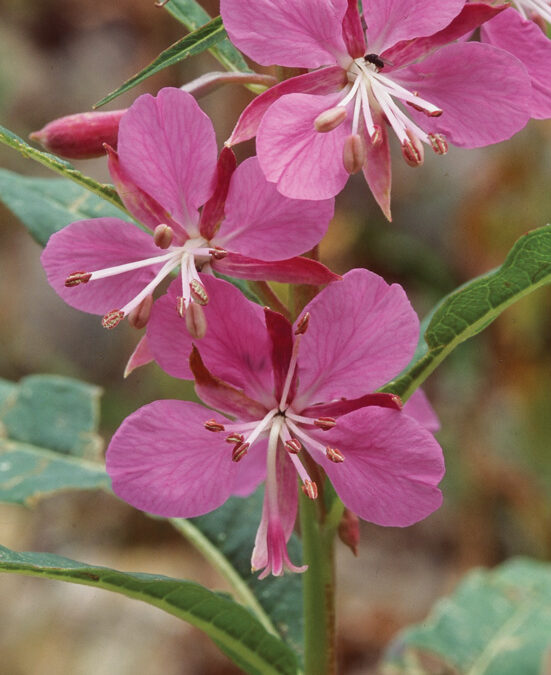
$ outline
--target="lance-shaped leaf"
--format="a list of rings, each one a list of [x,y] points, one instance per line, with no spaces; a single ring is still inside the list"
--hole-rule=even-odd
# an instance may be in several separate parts
[[[194,31],[175,43],[165,50],[152,62],[142,70],[122,84],[122,85],[95,104],[94,109],[102,106],[140,83],[149,77],[163,69],[179,62],[190,56],[198,54],[221,41],[227,36],[220,17],[216,17],[203,26]]]
[[[515,559],[492,571],[475,571],[469,574],[452,596],[439,602],[427,620],[418,626],[407,629],[391,644],[381,670],[381,675],[411,675],[417,673],[438,673],[442,675],[542,675],[548,671],[542,669],[545,658],[551,648],[551,565],[526,559]]]
[[[28,504],[43,496],[60,490],[77,489],[109,488],[110,482],[100,458],[101,440],[97,433],[100,389],[72,379],[58,376],[37,375],[23,378],[18,385],[0,379],[0,501],[15,503]]]
[[[424,332],[412,361],[400,375],[383,387],[382,391],[395,393],[405,401],[433,371],[459,344],[479,333],[503,312],[508,307],[523,297],[551,281],[551,225],[547,225],[522,236],[514,245],[502,266],[465,284],[444,298],[423,322]]]
[[[44,247],[50,236],[67,225],[75,221],[99,217],[111,217],[131,221],[131,217],[97,195],[67,179],[59,178],[35,178],[23,176],[11,171],[0,169],[0,199],[22,222],[36,241]]]
[[[50,554],[42,553],[17,553],[0,546],[0,571],[43,577],[102,588],[144,601],[196,626],[206,633],[247,672],[253,675],[297,675],[296,659],[291,651],[281,640],[267,632],[263,626],[245,609],[223,595],[215,593],[193,582],[157,575],[138,573],[127,573],[103,567],[92,566]]]
[[[127,213],[115,189],[110,185],[100,183],[76,170],[69,162],[49,153],[38,150],[27,143],[17,135],[0,125],[0,143],[7,145],[20,152],[23,156],[34,160],[42,164],[48,168],[75,182],[90,191]]]

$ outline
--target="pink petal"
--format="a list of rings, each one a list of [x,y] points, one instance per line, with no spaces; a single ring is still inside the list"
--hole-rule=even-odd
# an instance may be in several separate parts
[[[280,0],[276,3],[271,0],[257,0],[253,3],[248,0],[221,0],[220,9],[225,27],[231,40],[236,46],[261,65],[276,65],[296,67],[313,68],[334,63],[339,57],[347,56],[346,48],[342,37],[342,24],[347,5],[347,0]]]
[[[225,205],[231,180],[236,168],[236,158],[231,148],[224,147],[221,152],[217,163],[216,186],[213,194],[203,207],[199,227],[201,235],[206,239],[210,241],[214,236],[220,223],[224,217],[225,209]]]
[[[245,109],[241,115],[227,143],[229,145],[234,145],[254,137],[262,118],[270,106],[277,100],[283,96],[292,93],[331,94],[342,90],[347,82],[346,72],[340,66],[333,66],[287,79],[257,96]]]
[[[408,400],[404,406],[403,410],[404,414],[410,416],[430,432],[435,433],[440,429],[440,424],[439,419],[423,390],[418,388]]]
[[[265,478],[266,474],[266,462],[267,438],[259,438],[251,447],[245,457],[240,460],[237,464],[237,473],[232,494],[241,497],[247,497],[256,489]]]
[[[291,94],[280,99],[273,104],[263,118],[257,133],[257,153],[262,170],[269,181],[277,183],[278,190],[285,196],[297,199],[317,200],[326,199],[334,196],[340,192],[348,180],[348,174],[343,165],[343,148],[345,139],[351,132],[351,120],[347,119],[335,129],[327,133],[318,133],[314,127],[314,122],[320,113],[335,106],[341,98],[340,94],[321,96],[305,94]]]
[[[363,168],[363,174],[368,185],[376,201],[386,218],[390,221],[392,220],[390,203],[391,199],[391,164],[389,142],[386,124],[381,114],[378,114],[372,111],[374,122],[381,128],[381,140],[374,146],[364,132],[365,145],[366,149],[366,161]]]
[[[226,216],[212,243],[233,252],[267,261],[280,260],[302,254],[317,245],[326,233],[328,225],[334,213],[334,199],[313,202],[287,198],[280,194],[273,183],[268,183],[261,170],[257,158],[253,157],[246,160],[239,166],[233,175],[226,202],[225,211]]]
[[[343,22],[343,37],[346,43],[346,47],[348,52],[353,59],[362,57],[366,52],[366,43],[360,15],[357,0],[348,0],[348,7]]]
[[[317,440],[340,450],[345,458],[343,462],[336,464],[316,455],[316,460],[321,463],[344,505],[364,520],[385,526],[408,526],[428,516],[441,505],[442,495],[437,486],[444,473],[444,463],[441,449],[430,432],[402,412],[378,408],[364,408],[338,419],[337,427],[327,432],[315,433]]]
[[[221,436],[204,429],[204,423],[209,417],[209,411],[199,404],[173,400],[154,402],[141,408],[124,420],[112,439],[107,451],[106,466],[113,483],[114,492],[122,499],[143,511],[167,517],[194,517],[208,512],[222,505],[232,492],[236,473],[236,464],[231,461],[231,450]]]
[[[506,52],[484,44],[470,42],[449,45],[432,54],[419,63],[408,66],[392,74],[393,79],[443,110],[441,117],[428,117],[412,108],[408,113],[426,131],[443,133],[448,140],[460,147],[479,147],[505,140],[524,127],[530,116],[531,89],[530,80],[525,69],[517,59]]]
[[[303,337],[299,354],[299,399],[302,406],[344,398],[355,398],[374,391],[401,371],[411,360],[416,347],[419,333],[419,321],[402,288],[398,284],[388,285],[380,276],[363,269],[356,269],[347,273],[341,282],[329,285],[305,307],[310,314],[309,326]]]
[[[124,378],[128,377],[134,370],[151,362],[155,359],[149,348],[147,340],[147,336],[144,335],[138,343],[128,361],[124,371]]]
[[[161,263],[103,279],[94,280],[72,287],[65,287],[65,280],[69,274],[79,271],[88,273],[109,267],[136,261],[159,255],[161,250],[154,245],[152,236],[127,222],[113,218],[98,218],[74,222],[51,236],[41,258],[49,283],[63,300],[73,307],[94,314],[103,314],[116,308],[121,308],[145,287],[162,265]]]
[[[214,190],[217,151],[215,135],[211,122],[191,95],[178,89],[164,88],[154,97],[147,94],[139,97],[121,120],[118,147],[120,163],[123,169],[132,181],[156,200],[188,231],[196,229],[198,218],[197,208],[206,202]]]
[[[509,9],[504,12],[483,26],[481,34],[482,40],[511,53],[521,61],[528,71],[532,84],[532,97],[531,116],[537,119],[545,119],[551,117],[551,86],[550,82],[551,54],[551,42],[535,23],[524,19],[514,9]]]
[[[370,51],[380,54],[386,49],[400,41],[434,34],[448,25],[461,10],[466,0],[400,0],[362,0],[364,10],[363,14],[367,25],[367,37],[368,47]]]
[[[209,296],[209,303],[203,308],[207,322],[207,332],[204,338],[196,343],[206,366],[214,375],[243,390],[247,396],[265,403],[273,403],[273,389],[269,338],[265,327],[263,310],[260,306],[247,300],[239,290],[229,283],[207,275],[200,276]],[[181,294],[181,283],[177,280],[170,285],[166,295],[156,301],[146,330],[150,349],[160,366],[171,375],[185,379],[193,379],[188,360],[191,352],[193,340],[185,328],[185,323],[176,312],[176,297]]]
[[[285,283],[323,285],[340,279],[341,278],[319,262],[303,257],[297,257],[286,260],[265,262],[229,252],[226,257],[213,263],[213,268],[219,273],[232,277],[253,280],[265,280]]]

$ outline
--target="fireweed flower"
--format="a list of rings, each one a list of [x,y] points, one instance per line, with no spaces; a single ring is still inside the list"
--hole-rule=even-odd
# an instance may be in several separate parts
[[[461,147],[479,147],[507,139],[524,126],[529,118],[530,81],[523,65],[507,53],[479,43],[455,42],[504,9],[479,3],[466,5],[464,0],[377,0],[363,3],[363,17],[367,26],[365,36],[356,0],[259,0],[253,4],[245,0],[221,0],[221,13],[230,38],[244,52],[263,65],[277,64],[316,70],[280,83],[255,99],[242,114],[227,144],[232,145],[256,135],[258,160],[268,180],[276,183],[282,195],[315,200],[335,195],[343,188],[350,174],[361,170],[384,214],[390,219],[390,193],[391,177],[388,129],[398,138],[405,161],[413,167],[423,163],[425,145],[438,154],[445,154],[449,142]]]
[[[75,222],[50,237],[41,259],[50,284],[69,305],[85,311],[104,315],[103,325],[110,329],[132,312],[136,324],[145,325],[151,305],[151,295],[160,282],[180,268],[180,291],[173,308],[183,317],[192,303],[199,307],[206,304],[209,299],[197,269],[210,274],[214,270],[235,277],[302,283],[324,284],[338,277],[318,262],[297,256],[317,244],[323,236],[333,213],[333,199],[309,203],[284,197],[264,177],[254,157],[236,167],[232,150],[224,149],[218,161],[215,134],[211,123],[190,94],[169,88],[160,91],[156,98],[146,95],[139,97],[119,123],[118,154],[109,151],[109,170],[121,197],[131,214],[150,230],[145,231],[130,223],[113,218],[100,218]],[[201,313],[195,311],[190,323]]]
[[[434,417],[419,398],[402,411],[398,396],[370,393],[400,371],[413,355],[419,332],[419,322],[401,286],[387,285],[381,277],[362,269],[349,271],[341,282],[329,285],[311,302],[293,325],[278,313],[250,302],[233,286],[221,280],[205,277],[205,285],[213,300],[204,310],[212,327],[197,347],[174,319],[170,292],[156,302],[148,328],[148,342],[159,364],[171,374],[185,378],[195,377],[197,395],[218,413],[191,402],[171,400],[147,404],[125,420],[109,444],[106,461],[116,494],[141,510],[165,516],[193,517],[219,507],[231,494],[246,495],[264,478],[266,486],[262,516],[252,556],[252,568],[262,571],[260,576],[304,569],[290,562],[286,546],[294,525],[297,508],[297,474],[306,495],[315,500],[322,486],[317,479],[321,469],[327,474],[345,505],[360,517],[380,525],[405,526],[424,518],[440,506],[442,497],[437,485],[444,471],[441,449],[424,424],[434,429]]]

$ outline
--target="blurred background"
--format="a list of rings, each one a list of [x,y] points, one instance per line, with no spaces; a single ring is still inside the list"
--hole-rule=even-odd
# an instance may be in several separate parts
[[[423,619],[438,596],[451,592],[462,574],[476,565],[491,566],[519,553],[547,560],[551,557],[551,510],[549,505],[551,414],[551,334],[550,289],[542,289],[506,311],[485,333],[460,347],[426,383],[426,390],[442,422],[438,436],[447,460],[443,507],[424,522],[405,530],[379,528],[363,522],[358,559],[340,544],[338,585],[340,672],[347,675],[374,674],[376,661],[392,636],[403,626]],[[361,265],[405,286],[421,318],[446,292],[500,264],[516,239],[524,232],[549,222],[551,211],[551,124],[533,121],[510,142],[478,151],[451,150],[446,157],[427,156],[424,167],[412,170],[394,153],[393,223],[385,222],[360,176],[354,177],[337,200],[337,214],[321,247],[322,260],[339,273]],[[183,27],[151,0],[0,0],[0,122],[24,138],[56,117],[85,110],[155,58],[159,52],[184,35]],[[151,607],[97,589],[0,574],[0,646],[2,675],[195,675],[239,673],[202,633]],[[140,335],[124,323],[111,333],[101,328],[100,320],[67,307],[48,286],[38,260],[41,250],[13,215],[0,205],[0,377],[16,381],[31,373],[55,373],[79,378],[103,388],[102,431],[106,442],[124,417],[141,405],[158,398],[189,397],[189,388],[150,365],[123,381],[122,370]],[[0,504],[0,544],[16,549],[49,551],[98,565],[184,577],[220,589],[224,583],[168,524],[152,520],[113,498],[99,493],[67,493],[43,500],[32,510]],[[139,93],[179,85],[220,66],[206,53],[160,73],[107,107],[127,107]],[[221,145],[250,96],[244,88],[226,87],[199,102],[214,122]],[[32,176],[53,176],[45,169],[2,146],[0,166]],[[100,180],[109,180],[104,159],[76,163],[76,167]],[[218,11],[217,2],[204,0],[203,6],[214,16]],[[241,157],[254,152],[253,144],[240,149]]]

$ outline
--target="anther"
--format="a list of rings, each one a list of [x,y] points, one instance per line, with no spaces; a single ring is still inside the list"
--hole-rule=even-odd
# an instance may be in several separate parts
[[[225,441],[229,443],[236,444],[243,443],[244,439],[243,435],[239,433],[232,433],[226,437]]]
[[[169,226],[165,224],[160,224],[156,226],[154,231],[153,238],[155,245],[162,249],[168,249],[172,243],[174,234],[173,229]]]
[[[371,144],[375,147],[380,145],[382,143],[383,139],[383,133],[382,129],[380,125],[374,125],[374,129],[373,133],[370,137]]]
[[[204,305],[208,304],[209,297],[205,288],[201,282],[196,279],[192,279],[189,285],[192,299],[199,304],[204,306]]]
[[[357,134],[349,135],[345,140],[343,150],[343,162],[345,170],[350,174],[354,174],[360,171],[362,168],[366,158],[366,154],[362,138]]]
[[[232,462],[238,462],[247,454],[250,443],[238,443],[234,448],[232,452]]]
[[[178,314],[181,318],[184,318],[186,311],[185,299],[181,296],[176,297],[176,310]]]
[[[214,419],[209,419],[211,420],[207,420],[204,424],[205,429],[206,429],[213,432],[220,432],[225,430],[225,429],[224,425]]]
[[[80,271],[72,273],[68,275],[65,281],[65,287],[71,287],[76,286],[82,283],[84,284],[88,282],[93,274]]]
[[[335,463],[342,463],[345,458],[341,451],[336,448],[326,447],[326,455],[329,460]]]
[[[297,439],[292,438],[288,440],[284,444],[287,451],[292,454],[297,454],[302,448],[302,446],[299,440]]]
[[[408,129],[408,139],[402,143],[402,154],[407,164],[412,167],[420,166],[424,160],[424,150],[422,145],[418,139],[413,136]]]
[[[301,488],[304,494],[308,497],[313,500],[318,497],[318,491],[316,483],[310,480],[305,480]]]
[[[185,321],[188,332],[193,337],[197,339],[204,339],[207,329],[207,321],[202,306],[196,303],[191,303],[185,313]]]
[[[125,315],[120,309],[115,309],[105,314],[102,320],[102,326],[107,329],[113,329],[121,322]]]
[[[336,420],[331,417],[320,417],[314,420],[314,425],[325,431],[329,430],[336,426]]]
[[[338,106],[327,110],[318,115],[314,121],[314,127],[317,132],[324,133],[330,132],[342,124],[346,118],[347,114],[346,107]]]
[[[444,112],[440,109],[428,110],[420,105],[415,104],[415,103],[410,101],[406,101],[407,104],[414,109],[425,114],[430,117],[440,117]],[[419,96],[419,92],[415,91],[410,92],[415,96]]]
[[[309,325],[310,317],[310,313],[306,312],[300,319],[297,324],[295,331],[295,335],[300,335],[306,333]]]
[[[443,135],[439,134],[429,134],[428,137],[432,148],[436,154],[443,155],[448,152],[448,144]]]
[[[143,329],[147,324],[150,317],[153,304],[153,295],[148,295],[143,301],[128,314],[128,321],[131,326],[137,329]]]
[[[227,256],[228,255],[228,251],[219,247],[215,247],[211,249],[210,248],[210,253],[211,257],[215,260],[221,260]]]

